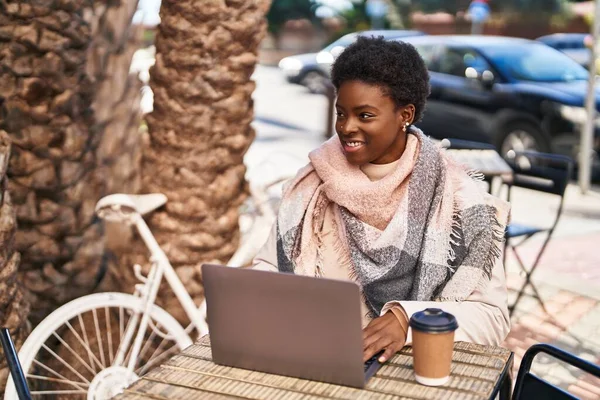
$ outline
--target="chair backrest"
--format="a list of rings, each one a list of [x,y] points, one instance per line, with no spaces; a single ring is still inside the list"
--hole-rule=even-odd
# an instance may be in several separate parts
[[[479,142],[460,139],[448,138],[444,138],[441,142],[442,147],[450,149],[461,149],[484,150],[496,150],[495,146],[489,143]]]
[[[516,186],[557,195],[564,196],[565,190],[572,175],[573,167],[573,162],[571,158],[562,155],[533,152],[516,152],[512,151],[506,156],[506,160],[513,170],[514,174],[511,182],[508,182],[510,186]]]
[[[3,350],[16,391],[20,400],[30,400],[31,396],[16,350],[8,329],[6,328],[0,328],[0,340]]]
[[[596,377],[600,377],[600,367],[556,347],[546,344],[537,344],[530,347],[525,354],[522,360],[517,377],[513,394],[513,400],[537,399],[558,400],[570,400],[578,398],[544,380],[532,374],[530,370],[533,361],[536,355],[540,353],[545,353],[561,361],[590,374]]]

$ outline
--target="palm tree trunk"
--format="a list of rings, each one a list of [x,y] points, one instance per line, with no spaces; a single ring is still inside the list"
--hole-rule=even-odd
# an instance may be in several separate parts
[[[238,208],[247,195],[243,157],[256,134],[250,124],[253,119],[252,94],[256,85],[251,79],[257,59],[258,46],[266,31],[265,17],[270,0],[163,0],[160,12],[161,20],[156,39],[156,63],[151,72],[151,87],[154,93],[154,111],[147,116],[150,138],[143,156],[142,182],[144,192],[160,192],[167,195],[169,201],[164,209],[148,218],[151,228],[189,292],[198,304],[202,299],[203,293],[199,266],[205,262],[226,262],[238,246]],[[135,280],[129,266],[133,261],[143,264],[147,255],[138,242],[137,256],[127,258],[120,269],[114,271],[121,283],[130,289]],[[185,320],[175,298],[170,290],[160,290],[158,302],[181,321]]]
[[[17,271],[20,261],[20,255],[15,251],[16,215],[6,185],[6,174],[10,152],[10,139],[6,133],[0,131],[0,263],[0,327],[9,328],[16,347],[20,347],[29,331],[27,320],[29,312],[29,305],[25,299],[23,286],[18,277]],[[9,373],[3,351],[0,346],[0,397],[2,396]]]
[[[63,303],[93,290],[102,277],[107,259],[104,255],[103,229],[94,216],[94,204],[103,195],[117,191],[136,191],[139,186],[140,138],[139,129],[139,85],[133,77],[129,77],[129,67],[135,44],[131,28],[131,18],[137,6],[137,1],[99,1],[65,0],[54,2],[34,0],[0,0],[0,129],[8,132],[13,142],[13,150],[8,175],[19,226],[15,243],[22,256],[20,272],[31,294],[32,322],[36,322]]]

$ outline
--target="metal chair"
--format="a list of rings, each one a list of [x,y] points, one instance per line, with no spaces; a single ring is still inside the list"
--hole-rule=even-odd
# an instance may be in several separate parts
[[[551,400],[574,400],[578,398],[540,378],[532,374],[530,370],[534,358],[540,353],[544,353],[594,376],[600,378],[600,367],[556,347],[546,344],[534,344],[526,352],[521,362],[514,389],[512,400],[534,400],[538,399]]]
[[[441,140],[441,147],[456,149],[463,149],[486,150],[496,150],[496,147],[492,144],[483,142],[479,142],[461,139],[447,138]]]
[[[0,328],[0,341],[2,345],[5,357],[6,358],[10,373],[15,385],[16,390],[20,400],[30,400],[31,396],[23,371],[19,361],[18,356],[8,329],[6,328]]]
[[[534,293],[534,297],[539,301],[545,311],[545,306],[535,286],[531,281],[531,277],[535,270],[550,240],[562,213],[564,201],[564,194],[573,170],[573,161],[568,157],[560,155],[532,152],[517,152],[511,151],[507,156],[507,161],[514,173],[510,181],[503,182],[508,185],[507,201],[510,201],[512,187],[519,187],[555,195],[560,198],[558,208],[552,224],[549,228],[543,228],[516,223],[509,223],[505,235],[504,262],[506,266],[507,248],[511,249],[521,268],[525,273],[525,280],[519,292],[515,301],[509,308],[511,315],[522,297],[527,286],[530,286]],[[539,250],[531,266],[526,268],[516,248],[520,246],[535,235],[546,232],[546,238]],[[521,238],[521,241],[513,245],[509,239]]]

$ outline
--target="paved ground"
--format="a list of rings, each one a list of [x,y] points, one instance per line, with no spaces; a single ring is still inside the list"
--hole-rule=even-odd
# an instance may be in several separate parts
[[[585,195],[581,194],[576,185],[572,184],[567,191],[563,216],[533,278],[544,300],[550,315],[546,314],[532,297],[525,296],[513,316],[513,327],[504,344],[516,353],[516,369],[526,349],[534,343],[542,342],[554,344],[600,365],[600,187],[595,187]],[[309,94],[301,87],[287,84],[275,68],[259,67],[255,74],[257,89],[254,96],[256,115],[254,126],[258,136],[245,158],[253,181],[267,180],[273,177],[292,174],[307,161],[307,153],[323,141],[326,117],[326,101],[324,97]],[[548,380],[570,391],[583,399],[600,399],[600,381],[583,376],[576,371],[545,357],[539,357],[532,368]],[[512,197],[512,221],[549,227],[557,209],[556,199],[552,196],[532,193],[526,190],[516,190]],[[507,261],[508,284],[513,298],[523,279],[513,257],[509,253]],[[523,246],[520,254],[528,261],[535,256],[540,240],[533,240]]]

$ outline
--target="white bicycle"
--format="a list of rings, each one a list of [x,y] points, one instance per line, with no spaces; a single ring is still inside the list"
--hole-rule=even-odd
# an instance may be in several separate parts
[[[19,351],[19,357],[32,397],[106,399],[121,392],[139,377],[191,344],[190,331],[195,328],[200,335],[208,333],[205,301],[198,309],[142,217],[166,204],[167,198],[161,194],[135,195],[115,194],[103,198],[96,204],[96,214],[103,219],[135,226],[149,251],[151,266],[148,276],[143,276],[139,265],[134,266],[135,275],[142,282],[137,284],[133,295],[122,293],[97,293],[78,298],[60,307],[44,319],[31,333]],[[235,267],[248,265],[262,244],[260,237],[265,239],[275,218],[275,211],[267,189],[276,184],[278,180],[266,185],[251,185],[251,202],[254,208],[244,211],[241,218],[243,239],[241,245],[227,265]],[[154,304],[163,275],[191,321],[190,325],[186,330],[165,310]],[[9,375],[4,399],[18,399],[13,381]]]

